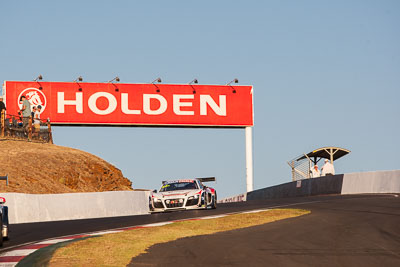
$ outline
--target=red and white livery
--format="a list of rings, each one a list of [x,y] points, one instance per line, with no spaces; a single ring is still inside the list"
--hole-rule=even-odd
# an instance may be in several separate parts
[[[149,198],[149,206],[150,212],[161,212],[177,210],[204,209],[210,208],[215,209],[217,205],[217,194],[215,189],[204,185],[203,182],[208,182],[215,181],[215,177],[210,177],[206,178],[200,178],[181,180],[163,181],[161,189],[157,192],[157,190],[153,191]]]

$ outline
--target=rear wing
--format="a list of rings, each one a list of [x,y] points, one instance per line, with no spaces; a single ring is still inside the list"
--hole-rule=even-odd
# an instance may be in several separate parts
[[[195,178],[198,180],[203,183],[204,182],[211,182],[216,181],[216,178],[214,177],[206,177],[204,178]]]
[[[176,180],[162,181],[162,183],[163,185],[168,183],[181,182],[194,182],[194,180],[197,180],[203,183],[204,182],[211,182],[216,181],[216,178],[214,177],[206,177],[204,178],[187,179]]]

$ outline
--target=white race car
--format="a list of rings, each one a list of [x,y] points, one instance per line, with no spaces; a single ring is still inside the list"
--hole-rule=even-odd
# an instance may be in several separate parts
[[[211,177],[207,178],[199,178],[183,180],[163,181],[161,188],[158,193],[155,189],[149,197],[149,204],[150,212],[161,212],[173,210],[205,209],[210,208],[215,209],[217,205],[217,194],[215,189],[204,185],[203,182],[208,182],[215,181],[215,177]]]

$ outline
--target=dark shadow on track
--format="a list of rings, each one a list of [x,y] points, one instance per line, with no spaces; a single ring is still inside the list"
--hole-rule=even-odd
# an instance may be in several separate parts
[[[185,238],[167,243],[155,245],[146,253],[134,258],[129,266],[198,266],[202,265],[221,266],[400,266],[400,197],[388,196],[371,196],[365,195],[360,197],[322,197],[314,199],[321,201],[291,206],[289,208],[298,208],[311,210],[311,214],[253,227],[204,236]],[[310,197],[302,201],[312,201]]]

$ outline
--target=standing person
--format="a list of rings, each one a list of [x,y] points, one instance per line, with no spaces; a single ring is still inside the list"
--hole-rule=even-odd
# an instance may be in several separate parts
[[[0,97],[0,114],[2,114],[2,111],[7,109],[6,108],[6,107],[3,101],[3,97],[1,95]]]
[[[322,176],[336,175],[335,174],[335,170],[333,164],[327,159],[325,159],[325,163],[323,167],[321,168],[322,172]]]
[[[0,98],[0,118],[1,122],[3,122],[3,118],[4,120],[4,124],[6,120],[5,113],[6,109],[5,105],[3,101],[3,97],[1,95]],[[0,128],[4,126],[1,123]],[[3,109],[4,110],[4,119],[3,117]]]
[[[36,110],[36,106],[33,106],[32,109],[31,115],[32,121],[32,125],[34,122],[34,117]]]
[[[20,101],[24,102],[22,103],[22,107],[20,111],[22,112],[22,117],[23,127],[26,128],[28,127],[29,123],[29,118],[31,115],[31,107],[30,103],[26,98],[25,96],[22,96],[20,100]]]
[[[314,165],[314,167],[311,171],[311,177],[314,178],[320,177],[321,175],[317,165]]]
[[[34,136],[39,136],[40,128],[40,118],[41,108],[42,108],[40,104],[39,106],[35,107],[34,108],[33,122],[34,128]]]

